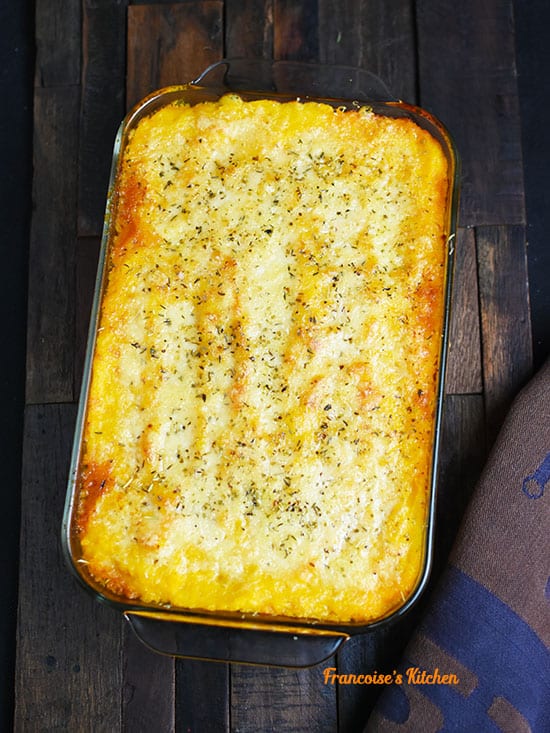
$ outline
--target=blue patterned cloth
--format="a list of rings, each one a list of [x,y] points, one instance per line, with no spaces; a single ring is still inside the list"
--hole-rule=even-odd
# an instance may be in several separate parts
[[[550,361],[517,398],[495,445],[465,517],[449,563],[440,580],[422,623],[408,647],[398,670],[400,683],[386,687],[365,731],[373,733],[550,733]]]

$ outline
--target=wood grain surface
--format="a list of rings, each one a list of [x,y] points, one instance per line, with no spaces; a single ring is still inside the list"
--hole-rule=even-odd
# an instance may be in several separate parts
[[[434,582],[444,564],[464,510],[510,401],[531,374],[532,363],[526,259],[526,233],[512,6],[509,0],[466,0],[462,2],[418,0],[251,0],[184,0],[180,2],[130,2],[124,0],[37,0],[34,114],[34,176],[28,299],[27,374],[14,730],[22,732],[43,730],[127,732],[355,732],[363,729],[379,691],[373,686],[337,686],[324,684],[323,667],[358,673],[393,669],[421,613],[424,604],[381,630],[350,640],[334,658],[317,667],[295,670],[187,660],[156,655],[136,640],[118,612],[99,604],[78,586],[66,568],[59,541],[71,445],[114,136],[122,116],[139,99],[160,86],[192,80],[207,65],[225,56],[258,57],[357,65],[378,74],[397,97],[426,107],[447,125],[457,143],[462,163],[462,186],[444,419]]]

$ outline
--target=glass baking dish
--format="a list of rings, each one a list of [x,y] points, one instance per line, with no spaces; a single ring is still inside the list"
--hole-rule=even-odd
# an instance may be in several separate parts
[[[432,560],[437,475],[454,251],[458,193],[458,170],[457,155],[451,138],[442,124],[426,111],[394,99],[379,79],[360,69],[288,62],[271,62],[243,60],[225,60],[210,67],[191,83],[162,89],[149,95],[129,113],[120,126],[115,142],[105,220],[72,457],[62,531],[62,542],[68,565],[80,583],[98,599],[120,610],[143,642],[158,652],[183,657],[295,667],[317,664],[332,655],[344,641],[353,635],[369,631],[406,612],[416,601],[426,586]],[[98,324],[106,280],[108,255],[113,229],[116,183],[122,154],[129,135],[141,119],[174,100],[182,100],[190,104],[217,100],[228,92],[238,93],[243,99],[306,100],[323,101],[335,107],[352,108],[367,106],[380,115],[409,118],[426,130],[440,143],[448,162],[447,238],[444,307],[438,377],[428,514],[422,570],[413,593],[396,609],[370,623],[333,624],[312,620],[229,612],[215,612],[154,606],[128,600],[107,590],[89,575],[81,558],[75,525],[78,480],[83,449],[83,435]]]

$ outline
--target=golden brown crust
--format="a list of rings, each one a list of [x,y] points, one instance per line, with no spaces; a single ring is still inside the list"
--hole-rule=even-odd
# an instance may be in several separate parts
[[[233,95],[215,103],[168,106],[138,124],[125,151],[115,198],[116,219],[92,373],[80,488],[79,533],[83,558],[91,574],[112,591],[153,604],[270,614],[344,622],[373,620],[400,606],[415,588],[423,564],[445,273],[447,164],[439,143],[409,120],[380,117],[366,110],[339,111],[317,103],[244,102]]]

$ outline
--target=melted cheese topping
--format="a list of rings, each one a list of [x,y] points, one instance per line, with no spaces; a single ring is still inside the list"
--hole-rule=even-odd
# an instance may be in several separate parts
[[[374,620],[399,607],[415,588],[424,560],[443,296],[446,230],[447,162],[438,142],[409,120],[378,116],[366,109],[346,111],[315,102],[244,101],[231,94],[218,102],[168,105],[140,122],[126,145],[116,188],[116,216],[94,358],[84,438],[76,532],[87,571],[111,591],[127,598],[184,608],[248,612],[343,622]]]

